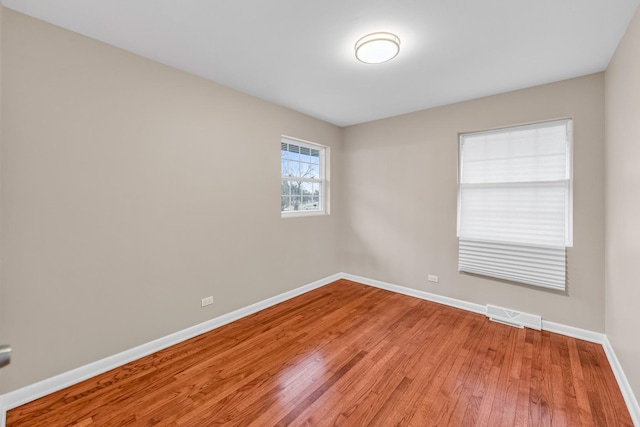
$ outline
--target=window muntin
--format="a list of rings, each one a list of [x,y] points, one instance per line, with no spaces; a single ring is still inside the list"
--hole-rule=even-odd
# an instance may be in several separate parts
[[[327,147],[287,137],[282,137],[281,142],[281,216],[292,216],[320,214],[326,213],[326,157]]]

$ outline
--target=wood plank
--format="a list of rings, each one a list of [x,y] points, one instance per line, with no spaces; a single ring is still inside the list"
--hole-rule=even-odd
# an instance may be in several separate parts
[[[633,426],[602,346],[546,332],[517,329],[488,321],[484,316],[348,281],[341,280],[202,335],[7,412],[7,426],[190,426],[318,426],[331,425],[354,426],[418,426],[453,425],[457,426],[596,425]]]

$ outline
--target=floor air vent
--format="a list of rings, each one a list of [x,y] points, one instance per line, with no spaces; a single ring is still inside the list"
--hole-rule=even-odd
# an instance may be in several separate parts
[[[542,321],[540,316],[507,309],[490,305],[487,305],[486,315],[490,320],[512,326],[521,328],[526,327],[538,330],[541,330]]]

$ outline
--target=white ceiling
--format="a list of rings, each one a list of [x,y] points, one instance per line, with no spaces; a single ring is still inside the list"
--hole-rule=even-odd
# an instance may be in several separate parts
[[[605,69],[640,0],[217,0],[2,0],[4,6],[185,71],[338,125],[344,126],[601,71]],[[391,31],[401,38],[400,55],[391,62],[375,65],[362,64],[354,58],[353,46],[359,37],[374,31]]]

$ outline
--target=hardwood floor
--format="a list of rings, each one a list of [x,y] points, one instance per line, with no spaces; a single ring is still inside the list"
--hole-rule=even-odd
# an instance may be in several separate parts
[[[483,316],[351,282],[341,280],[53,394],[7,412],[7,426],[217,426],[521,426],[633,426],[602,346],[547,332],[519,329],[491,322]]]

